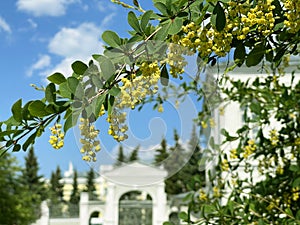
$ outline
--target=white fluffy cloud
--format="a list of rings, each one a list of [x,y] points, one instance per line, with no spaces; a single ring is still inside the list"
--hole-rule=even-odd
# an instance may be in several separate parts
[[[66,10],[69,5],[80,1],[76,0],[18,0],[16,4],[18,10],[26,12],[34,15],[35,16],[61,16],[65,14]]]
[[[77,60],[80,60],[87,63],[93,54],[98,54],[103,51],[102,44],[99,39],[101,33],[101,29],[92,23],[82,23],[77,27],[73,28],[65,27],[58,31],[50,41],[48,47],[49,52],[55,55],[61,56],[63,58],[60,62],[53,66],[51,70],[43,71],[42,75],[47,76],[55,72],[59,72],[64,74],[67,76],[72,73],[71,68],[71,63]]]
[[[35,71],[44,69],[51,65],[51,59],[49,55],[41,55],[37,61],[37,62],[33,64],[27,72],[28,77],[29,76],[32,76],[33,72],[35,72]]]
[[[8,33],[11,33],[12,32],[10,27],[8,23],[1,17],[0,18],[0,32],[2,30]]]

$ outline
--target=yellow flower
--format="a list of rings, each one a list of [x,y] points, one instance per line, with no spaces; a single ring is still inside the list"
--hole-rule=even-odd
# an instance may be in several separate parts
[[[158,108],[158,112],[162,113],[164,110],[163,106],[161,105],[163,104],[159,104]]]
[[[207,195],[204,191],[204,190],[201,189],[199,192],[199,200],[202,201],[207,201],[208,200]]]
[[[64,145],[64,133],[61,131],[62,125],[57,123],[52,127],[50,129],[52,135],[50,137],[49,142],[52,146],[55,149],[59,149],[63,147]]]

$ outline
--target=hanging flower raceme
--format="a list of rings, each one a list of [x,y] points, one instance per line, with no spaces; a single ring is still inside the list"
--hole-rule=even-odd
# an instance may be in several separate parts
[[[63,147],[64,145],[64,133],[61,131],[62,125],[57,123],[52,127],[50,128],[51,134],[49,142],[52,146],[55,149],[59,149]]]
[[[81,124],[79,126],[80,131],[81,135],[80,143],[82,144],[80,151],[83,155],[82,159],[86,161],[96,161],[96,153],[100,151],[101,149],[100,145],[100,141],[97,138],[100,131],[96,129],[94,124],[90,123],[88,119],[81,118],[80,120]]]

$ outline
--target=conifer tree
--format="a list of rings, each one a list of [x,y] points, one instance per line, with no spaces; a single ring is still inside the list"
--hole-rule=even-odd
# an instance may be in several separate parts
[[[60,217],[62,214],[62,210],[64,202],[63,197],[64,196],[63,189],[64,184],[61,182],[62,180],[61,170],[59,166],[58,165],[56,171],[51,173],[50,184],[50,207],[49,205],[50,211],[50,216],[55,217]]]
[[[131,153],[128,159],[128,162],[132,162],[137,161],[139,160],[138,153],[140,146],[138,145]]]
[[[155,165],[160,165],[162,164],[163,166],[163,162],[167,157],[168,159],[169,154],[167,148],[167,143],[165,138],[163,138],[160,145],[161,145],[160,149],[157,149],[156,152],[157,154],[155,156]]]
[[[89,198],[90,200],[94,200],[97,199],[96,189],[95,180],[95,173],[93,168],[92,168],[88,171],[86,179],[87,178],[85,191],[88,192]]]
[[[69,202],[69,212],[70,216],[78,216],[79,214],[79,207],[80,195],[78,187],[78,175],[77,170],[74,170],[73,181],[72,187],[72,191]]]
[[[31,193],[32,199],[37,205],[37,206],[41,204],[41,200],[42,201],[48,198],[46,190],[45,185],[45,184],[43,176],[42,176],[38,174],[39,170],[39,167],[36,155],[35,154],[34,149],[35,148],[31,147],[28,152],[27,156],[25,158],[25,167],[22,171],[22,183],[28,187]]]
[[[122,164],[122,163],[126,162],[126,158],[124,154],[122,145],[120,145],[119,148],[117,160],[115,163],[115,166],[121,166]]]
[[[41,216],[36,210],[37,205],[32,201],[31,191],[28,186],[23,184],[23,178],[19,175],[21,175],[22,169],[18,164],[17,160],[8,153],[1,156],[0,165],[0,224],[7,225],[19,224],[24,225],[30,225]]]

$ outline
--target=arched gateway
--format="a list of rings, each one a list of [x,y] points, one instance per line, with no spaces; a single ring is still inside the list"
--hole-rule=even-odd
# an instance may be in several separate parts
[[[165,191],[164,179],[167,175],[166,170],[159,169],[136,162],[113,169],[102,175],[107,181],[107,193],[105,202],[89,201],[87,193],[82,193],[80,203],[80,225],[89,225],[89,219],[91,214],[95,211],[101,211],[103,225],[132,225],[134,221],[139,219],[145,225],[154,225],[161,224],[169,218],[166,217],[167,213],[167,199]],[[123,212],[128,211],[132,206],[131,215],[124,216]],[[129,222],[131,216],[133,221]]]

